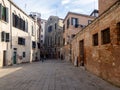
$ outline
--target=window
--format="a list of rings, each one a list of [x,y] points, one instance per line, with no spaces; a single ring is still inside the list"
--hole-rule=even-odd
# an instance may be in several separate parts
[[[25,39],[24,38],[18,37],[18,44],[21,45],[25,45]]]
[[[43,40],[41,40],[41,43],[43,43]]]
[[[22,19],[20,15],[19,16],[19,17],[13,13],[12,16],[13,22],[13,26],[17,28],[27,32],[28,30],[28,22],[26,22]]]
[[[3,42],[4,41],[9,42],[9,33],[5,33],[4,31],[2,32],[1,33],[1,41]]]
[[[1,40],[2,42],[5,41],[5,32],[3,30],[1,33]]]
[[[73,18],[72,16],[71,21],[71,25],[74,25],[72,26],[78,27],[78,18]]]
[[[48,28],[48,32],[52,32],[52,26],[49,26]]]
[[[23,57],[25,58],[26,57],[26,53],[24,51],[23,53]]]
[[[6,22],[8,22],[8,8],[3,6],[0,4],[0,19],[1,19]]]
[[[98,33],[97,33],[93,35],[93,46],[98,46]]]
[[[74,38],[75,36],[75,34],[73,34],[72,33],[71,38]]]
[[[38,44],[38,49],[40,49],[40,43],[36,43]]]
[[[34,29],[32,24],[31,28],[32,32],[32,36],[36,35],[34,33]]]
[[[70,23],[68,18],[67,23],[67,28],[69,28],[69,25]]]
[[[120,41],[120,22],[118,23],[117,24],[117,40]]]
[[[32,48],[36,48],[36,42],[34,41],[32,41]]]
[[[9,42],[9,33],[6,33],[6,42]]]
[[[55,22],[55,31],[57,28],[57,24]]]
[[[49,19],[52,20],[52,18]]]
[[[110,28],[108,28],[106,29],[102,31],[101,30],[102,38],[102,44],[107,44],[111,42],[110,39]]]
[[[92,23],[92,20],[88,20],[88,24]]]
[[[41,38],[43,38],[43,35],[41,35]]]

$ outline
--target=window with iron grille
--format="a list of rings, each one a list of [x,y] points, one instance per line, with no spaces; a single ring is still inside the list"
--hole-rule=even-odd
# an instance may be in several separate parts
[[[102,44],[107,44],[111,42],[110,37],[110,28],[108,28],[106,29],[101,31],[102,36],[101,34],[102,38]]]
[[[98,46],[98,33],[97,33],[93,35],[93,46]]]
[[[117,40],[120,41],[120,22],[118,23],[117,24]]]

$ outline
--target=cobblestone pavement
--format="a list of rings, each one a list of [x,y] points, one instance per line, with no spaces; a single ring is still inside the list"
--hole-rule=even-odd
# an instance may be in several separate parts
[[[120,90],[120,88],[115,87],[94,75],[84,70],[83,68],[79,67],[78,68],[73,66],[71,63],[63,61],[55,60],[48,60],[44,62],[36,62],[29,64],[22,64],[13,66],[0,69],[0,90]]]

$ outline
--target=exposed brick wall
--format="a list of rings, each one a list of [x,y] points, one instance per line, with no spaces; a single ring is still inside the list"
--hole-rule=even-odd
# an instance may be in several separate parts
[[[70,46],[68,45],[71,41],[73,38],[72,36],[77,34],[80,30],[82,30],[83,27],[89,25],[88,24],[88,20],[89,20],[93,21],[95,18],[96,17],[81,14],[70,12],[66,15],[66,16],[64,20],[65,30],[63,36],[63,37],[65,40],[64,53],[65,51],[64,56],[66,60],[71,60],[71,59],[70,55],[71,57],[70,52]],[[76,28],[73,24],[72,26],[72,18],[77,18],[78,19],[78,23],[76,23],[80,26],[77,27]],[[67,23],[68,21],[67,21],[69,19],[69,26],[67,29]],[[83,26],[82,28],[81,26],[82,24]]]
[[[74,57],[77,56],[79,61],[79,66],[80,64],[80,51],[79,42],[80,40],[84,40],[84,56],[85,66],[87,70],[95,74],[112,83],[116,85],[120,86],[120,41],[118,41],[117,36],[117,32],[118,28],[117,27],[117,23],[120,22],[120,1],[119,4],[114,5],[112,8],[105,13],[100,16],[100,17],[93,21],[93,23],[91,24],[83,30],[77,34],[77,35],[72,42],[72,62],[74,62]],[[110,29],[110,38],[111,42],[107,44],[102,45],[102,36],[101,31],[109,27]],[[93,35],[96,33],[98,33],[98,46],[93,46]]]
[[[103,12],[107,9],[117,1],[119,0],[99,0],[99,14],[103,13]]]

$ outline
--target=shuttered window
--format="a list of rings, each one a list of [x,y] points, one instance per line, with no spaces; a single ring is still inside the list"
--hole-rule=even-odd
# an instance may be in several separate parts
[[[2,42],[5,41],[5,32],[3,32],[5,31],[1,32],[1,40]]]
[[[1,33],[1,41],[4,42],[9,42],[9,33],[7,33],[3,31]]]
[[[17,28],[23,30],[21,31],[26,31],[27,33],[28,29],[28,23],[27,23],[20,17],[19,17],[13,13],[12,15],[13,19],[13,26]]]
[[[0,6],[0,19],[1,19],[6,22],[8,22],[8,8],[3,6],[2,5],[1,3]]]
[[[0,2],[0,19],[2,19],[2,6]]]

